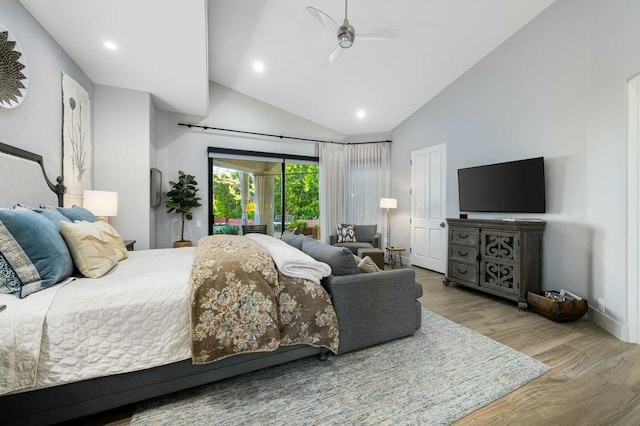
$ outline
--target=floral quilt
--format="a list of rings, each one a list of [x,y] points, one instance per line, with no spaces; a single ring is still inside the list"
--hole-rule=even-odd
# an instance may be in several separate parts
[[[194,364],[207,364],[239,353],[275,351],[280,345],[306,344],[317,347],[325,347],[336,353],[338,346],[338,327],[337,318],[328,294],[322,286],[305,279],[284,276],[277,269],[270,255],[259,243],[243,237],[232,235],[215,235],[202,238],[198,243],[191,274],[190,312],[191,320],[192,359]]]

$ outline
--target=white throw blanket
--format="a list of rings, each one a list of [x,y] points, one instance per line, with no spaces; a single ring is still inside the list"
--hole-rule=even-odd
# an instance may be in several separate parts
[[[287,276],[291,277],[307,279],[319,285],[320,281],[323,277],[329,276],[332,272],[330,266],[325,263],[317,261],[303,252],[276,238],[267,235],[251,233],[244,236],[257,242],[267,249],[281,273]]]

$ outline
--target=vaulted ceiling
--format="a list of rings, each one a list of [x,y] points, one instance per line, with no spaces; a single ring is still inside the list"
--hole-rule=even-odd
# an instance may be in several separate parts
[[[340,25],[344,19],[345,3],[339,0],[198,0],[182,1],[160,0],[20,0],[31,13],[95,83],[150,92],[157,106],[165,110],[207,116],[207,91],[208,79],[344,134],[380,133],[390,131],[550,5],[554,0],[354,0],[348,1],[348,19],[358,34],[379,28],[394,28],[402,31],[401,39],[384,41],[357,40],[331,67],[326,65],[327,57],[337,44],[337,38],[317,21],[305,8],[311,6],[328,14]],[[118,45],[118,50],[108,50],[102,45],[107,39]],[[262,63],[263,72],[255,72],[256,62]]]

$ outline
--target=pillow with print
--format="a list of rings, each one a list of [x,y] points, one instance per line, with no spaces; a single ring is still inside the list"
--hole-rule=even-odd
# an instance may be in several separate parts
[[[118,255],[112,246],[93,223],[82,221],[78,221],[73,223],[60,222],[60,231],[66,242],[74,262],[76,266],[82,275],[89,278],[98,278],[102,276],[112,269],[118,263]]]
[[[347,225],[343,224],[338,226],[337,231],[337,243],[353,242],[357,242],[355,234],[355,230],[353,225]]]

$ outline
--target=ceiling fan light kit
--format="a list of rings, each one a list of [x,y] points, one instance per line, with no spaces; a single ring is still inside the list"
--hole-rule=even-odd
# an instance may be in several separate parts
[[[327,64],[329,65],[336,61],[341,55],[343,50],[352,47],[356,40],[388,40],[400,38],[402,34],[401,30],[389,29],[379,29],[363,34],[357,34],[354,27],[350,24],[347,15],[347,0],[345,0],[345,17],[341,26],[338,25],[335,20],[325,13],[313,7],[306,8],[315,19],[337,37],[338,44],[330,54],[327,60]]]

